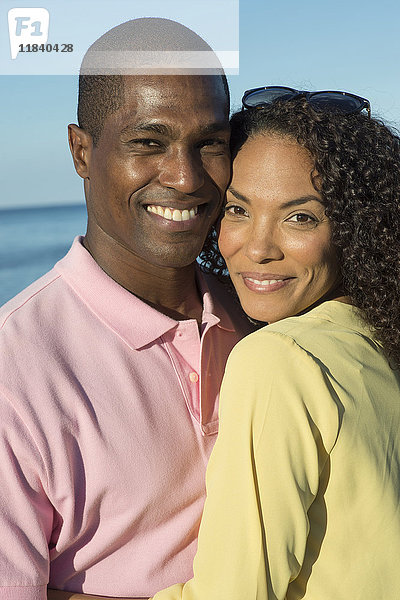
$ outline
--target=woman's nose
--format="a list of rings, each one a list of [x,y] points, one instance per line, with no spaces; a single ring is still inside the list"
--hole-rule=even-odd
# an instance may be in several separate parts
[[[284,254],[280,240],[279,234],[274,227],[268,226],[264,223],[261,223],[252,228],[246,245],[245,252],[246,255],[251,261],[259,264],[269,262],[273,260],[281,260],[284,256]]]

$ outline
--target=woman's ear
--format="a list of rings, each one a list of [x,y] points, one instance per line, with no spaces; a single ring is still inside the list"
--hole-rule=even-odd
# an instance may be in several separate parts
[[[69,145],[73,160],[76,172],[82,179],[89,179],[89,174],[90,160],[93,147],[93,143],[92,136],[80,127],[74,124],[70,124],[68,127],[68,135]]]

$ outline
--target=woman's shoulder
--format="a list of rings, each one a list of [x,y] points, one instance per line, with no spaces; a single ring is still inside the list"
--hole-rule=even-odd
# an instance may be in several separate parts
[[[359,311],[351,305],[336,301],[327,301],[302,315],[287,318],[266,326],[251,334],[239,342],[232,354],[236,356],[236,361],[253,361],[260,364],[266,359],[280,369],[297,360],[313,365],[326,371],[358,368],[364,360],[373,361],[377,355],[383,356],[381,345],[374,339],[373,333],[363,321]]]
[[[323,332],[326,330],[333,334],[340,331],[348,331],[372,338],[373,334],[361,317],[360,311],[352,305],[343,302],[335,301],[326,301],[305,313],[297,316],[287,318],[267,326],[263,329],[270,332],[275,331],[297,337],[310,330],[314,330],[314,333]]]
[[[326,341],[339,343],[346,336],[357,336],[373,342],[374,338],[373,333],[364,322],[358,309],[348,304],[336,301],[328,301],[301,315],[286,318],[275,323],[267,325],[255,332],[239,343],[243,345],[254,345],[271,343],[278,337],[286,337],[301,346],[316,342],[320,344]]]

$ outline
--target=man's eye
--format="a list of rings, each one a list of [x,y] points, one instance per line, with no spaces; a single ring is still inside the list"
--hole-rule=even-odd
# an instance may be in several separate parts
[[[233,215],[238,216],[248,216],[248,214],[246,210],[242,207],[238,205],[226,205],[224,209],[225,214]]]
[[[228,146],[228,144],[226,140],[220,139],[210,139],[208,140],[201,141],[200,148],[202,150],[213,152],[225,152]]]
[[[152,139],[142,138],[138,138],[140,139],[134,139],[129,141],[129,145],[135,148],[154,148],[161,147],[161,143],[159,141]]]

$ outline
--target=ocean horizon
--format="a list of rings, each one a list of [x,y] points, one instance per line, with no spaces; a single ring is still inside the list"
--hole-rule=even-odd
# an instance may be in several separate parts
[[[66,254],[76,236],[85,234],[86,228],[86,208],[84,204],[69,204],[32,207],[26,207],[0,208],[0,306],[24,289],[28,285],[52,268],[55,263]]]

